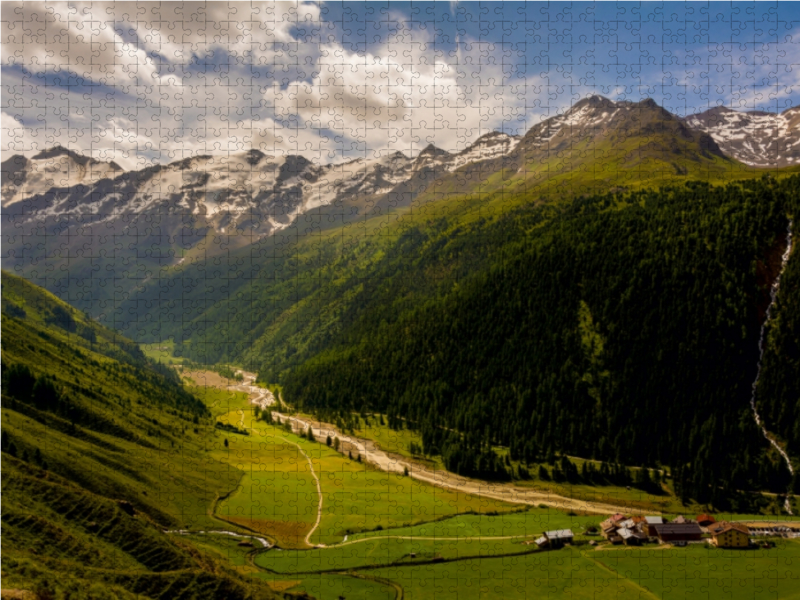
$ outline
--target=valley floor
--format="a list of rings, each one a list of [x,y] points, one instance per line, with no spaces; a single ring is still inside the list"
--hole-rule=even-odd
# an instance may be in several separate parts
[[[741,551],[719,550],[704,542],[684,548],[653,544],[637,548],[612,546],[586,531],[612,512],[639,512],[638,502],[598,502],[574,499],[515,484],[489,484],[455,475],[383,449],[373,441],[340,432],[336,428],[301,415],[278,411],[273,393],[254,384],[254,375],[245,372],[243,383],[228,381],[211,372],[185,372],[194,383],[215,390],[209,406],[225,429],[218,429],[213,458],[234,465],[245,473],[234,492],[217,504],[214,515],[238,530],[249,530],[274,542],[270,547],[225,535],[189,533],[183,539],[227,558],[241,573],[267,582],[278,591],[304,591],[321,600],[355,599],[499,598],[645,598],[754,597],[764,590],[769,598],[789,598],[799,586],[800,573],[790,565],[800,558],[800,541],[779,539],[775,548]],[[571,547],[545,552],[532,543],[544,530],[570,528],[577,534]],[[256,418],[255,407],[273,412],[274,425]],[[338,452],[324,443],[327,436],[340,439]],[[309,426],[317,442],[307,439]]]

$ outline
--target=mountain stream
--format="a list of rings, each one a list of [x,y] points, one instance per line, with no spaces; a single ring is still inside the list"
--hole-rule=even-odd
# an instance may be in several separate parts
[[[753,383],[750,403],[756,423],[761,429],[764,436],[781,455],[785,461],[790,474],[795,474],[790,458],[786,452],[769,433],[763,423],[756,406],[756,390],[760,378],[765,347],[765,341],[767,329],[770,322],[772,310],[776,300],[779,289],[781,277],[788,262],[792,249],[792,222],[790,220],[787,231],[787,245],[781,259],[781,267],[778,275],[771,287],[770,294],[770,300],[765,319],[760,331],[759,342],[759,357],[757,365],[757,373]],[[792,514],[790,499],[787,496],[784,507],[788,514]]]

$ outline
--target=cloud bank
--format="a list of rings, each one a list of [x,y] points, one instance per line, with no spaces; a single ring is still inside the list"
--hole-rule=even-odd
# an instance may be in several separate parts
[[[452,151],[463,149],[481,134],[498,129],[517,135],[588,93],[603,93],[618,98],[660,94],[680,107],[692,93],[696,104],[726,95],[755,106],[767,91],[791,104],[800,68],[792,69],[796,46],[791,32],[776,32],[774,44],[741,49],[732,44],[714,49],[702,38],[694,51],[686,38],[666,46],[642,26],[632,39],[656,41],[653,49],[641,44],[620,44],[620,33],[593,31],[591,9],[581,10],[569,16],[522,5],[519,22],[486,13],[482,5],[445,4],[443,17],[352,3],[334,16],[327,6],[314,3],[134,3],[3,2],[2,7],[2,155],[31,154],[59,144],[103,160],[114,160],[129,169],[201,154],[218,154],[256,148],[270,154],[301,154],[320,164],[399,150],[412,156],[430,143]],[[467,27],[484,17],[477,30]]]

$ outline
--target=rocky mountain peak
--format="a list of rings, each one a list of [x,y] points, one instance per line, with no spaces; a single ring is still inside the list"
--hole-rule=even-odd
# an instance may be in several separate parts
[[[779,113],[770,113],[762,111],[752,111],[742,112],[723,106],[717,106],[682,119],[688,127],[708,134],[719,147],[723,153],[751,166],[776,168],[800,164],[800,113],[792,108]]]

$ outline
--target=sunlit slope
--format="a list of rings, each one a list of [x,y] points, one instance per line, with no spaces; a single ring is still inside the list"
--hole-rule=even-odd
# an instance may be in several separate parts
[[[269,589],[254,587],[206,557],[184,547],[163,533],[164,529],[220,526],[209,514],[216,498],[234,488],[241,475],[236,468],[216,461],[203,453],[212,427],[206,406],[185,390],[175,373],[146,359],[134,343],[97,324],[42,289],[3,272],[2,353],[3,587],[30,590],[41,594],[72,594],[77,598],[193,598],[272,598]]]

